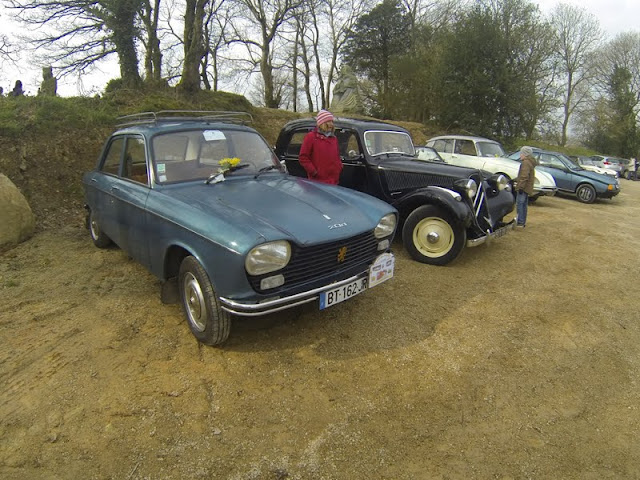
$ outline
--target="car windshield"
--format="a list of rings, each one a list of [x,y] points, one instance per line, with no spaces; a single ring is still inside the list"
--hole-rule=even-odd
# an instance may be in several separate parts
[[[416,154],[418,159],[421,160],[440,162],[444,162],[444,161],[437,152],[436,150],[430,147],[416,147]]]
[[[504,157],[505,153],[500,144],[493,142],[483,142],[481,141],[476,143],[477,148],[480,156],[485,157]]]
[[[372,156],[387,154],[403,154],[415,156],[415,151],[413,143],[410,136],[406,133],[402,132],[386,131],[367,131],[364,135],[365,144],[368,152]]]
[[[155,175],[158,183],[169,183],[196,180],[205,180],[213,174],[226,170],[228,174],[255,174],[268,168],[279,169],[280,165],[275,155],[260,135],[250,131],[227,129],[196,129],[156,135],[152,142]]]
[[[579,164],[569,157],[563,154],[558,154],[564,161],[565,164],[569,169],[574,170],[584,170]]]

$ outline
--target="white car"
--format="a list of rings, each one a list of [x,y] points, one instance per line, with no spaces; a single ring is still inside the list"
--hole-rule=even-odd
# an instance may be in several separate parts
[[[445,162],[456,165],[480,169],[493,173],[500,173],[513,180],[517,177],[521,162],[507,158],[505,153],[500,143],[483,137],[460,135],[445,135],[431,138],[425,145],[432,147],[438,152]],[[536,169],[535,175],[533,199],[543,196],[553,196],[557,191],[557,187],[553,177],[549,174]]]
[[[582,156],[577,156],[575,157],[570,157],[584,169],[598,173],[608,175],[618,179],[619,174],[616,170],[598,165],[598,162],[590,157]]]

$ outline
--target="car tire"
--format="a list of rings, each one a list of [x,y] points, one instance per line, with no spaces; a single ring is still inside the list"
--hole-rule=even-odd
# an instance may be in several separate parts
[[[230,314],[222,309],[218,298],[206,272],[200,263],[192,256],[186,256],[180,266],[178,279],[181,302],[190,328],[194,336],[202,343],[208,345],[219,345],[228,339],[230,333],[231,323]]]
[[[89,230],[91,238],[95,246],[99,248],[105,248],[112,244],[112,240],[102,231],[97,220],[94,215],[92,211],[90,211],[87,218],[87,226]]]
[[[404,246],[412,258],[422,263],[437,265],[444,265],[449,263],[459,256],[466,244],[466,230],[441,209],[432,205],[424,205],[414,210],[407,218],[404,224],[402,233]]]
[[[596,199],[596,193],[595,189],[592,185],[584,183],[578,186],[576,190],[576,196],[580,202],[589,204],[593,203]]]

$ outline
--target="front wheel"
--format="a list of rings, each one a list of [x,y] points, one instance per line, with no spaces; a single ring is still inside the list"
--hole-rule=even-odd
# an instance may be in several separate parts
[[[209,345],[217,345],[223,343],[229,337],[231,323],[230,314],[222,309],[208,276],[201,264],[192,256],[188,256],[181,262],[179,273],[179,289],[184,311],[193,334],[201,343]]]
[[[596,198],[596,193],[595,189],[592,185],[588,184],[582,184],[577,188],[576,193],[577,197],[580,202],[589,204],[594,202]]]
[[[459,256],[466,244],[466,231],[459,223],[452,220],[442,209],[432,205],[425,205],[416,209],[407,217],[402,232],[404,245],[413,259],[423,263],[435,265],[444,265],[449,263]]]

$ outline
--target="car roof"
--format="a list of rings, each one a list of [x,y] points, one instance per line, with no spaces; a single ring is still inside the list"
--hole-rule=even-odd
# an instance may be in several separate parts
[[[457,139],[466,140],[479,141],[495,143],[499,143],[499,142],[484,137],[468,135],[462,135],[453,134],[449,135],[442,135],[430,138],[429,141],[443,139]]]
[[[378,120],[362,119],[347,117],[334,117],[334,126],[337,128],[352,128],[360,131],[377,130],[393,131],[410,134],[408,130],[397,125]],[[285,125],[285,129],[289,130],[301,127],[317,126],[315,118],[309,117],[290,121]]]
[[[115,133],[140,133],[153,134],[163,132],[177,131],[194,128],[229,128],[240,129],[248,131],[256,131],[252,128],[245,125],[252,121],[252,116],[247,112],[207,111],[188,111],[166,110],[155,112],[143,112],[119,117]]]

